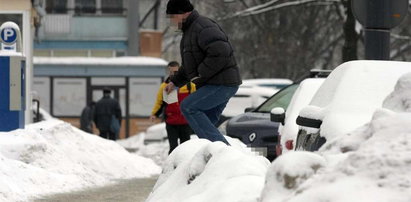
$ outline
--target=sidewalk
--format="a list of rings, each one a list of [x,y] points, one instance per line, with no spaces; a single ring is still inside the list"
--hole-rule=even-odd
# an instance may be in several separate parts
[[[34,200],[34,202],[85,202],[144,202],[150,193],[157,180],[157,176],[156,178],[135,179],[131,180],[123,181],[113,185],[76,192],[60,194],[58,194]]]

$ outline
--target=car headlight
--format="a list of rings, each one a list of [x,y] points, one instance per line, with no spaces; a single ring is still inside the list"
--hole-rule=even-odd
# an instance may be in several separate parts
[[[229,120],[224,121],[221,125],[220,123],[220,126],[218,128],[218,129],[222,135],[227,135],[226,129],[227,125],[227,124]]]

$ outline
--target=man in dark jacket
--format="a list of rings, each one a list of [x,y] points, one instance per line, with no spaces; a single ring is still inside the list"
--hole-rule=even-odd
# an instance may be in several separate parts
[[[94,108],[96,103],[93,101],[92,100],[82,111],[80,121],[80,129],[88,133],[93,133],[93,127],[92,123],[94,118]]]
[[[122,118],[121,113],[121,109],[118,101],[110,97],[111,90],[106,88],[103,91],[103,98],[98,101],[95,106],[94,119],[96,126],[100,132],[100,137],[112,140],[116,140],[119,132],[116,128],[120,128]],[[117,125],[117,127],[114,126]]]
[[[182,61],[182,66],[176,74],[170,78],[171,81],[165,89],[169,94],[176,86],[180,87],[191,81],[196,85],[197,91],[189,95],[181,104],[181,111],[191,127],[198,136],[213,141],[221,141],[228,144],[227,140],[221,134],[215,126],[219,119],[221,114],[229,100],[237,91],[239,86],[242,82],[240,76],[238,67],[233,53],[233,49],[226,35],[219,25],[210,19],[199,15],[192,5],[189,0],[169,0],[167,7],[167,13],[170,18],[172,23],[177,25],[179,29],[183,30],[183,35],[180,46],[180,50]]]

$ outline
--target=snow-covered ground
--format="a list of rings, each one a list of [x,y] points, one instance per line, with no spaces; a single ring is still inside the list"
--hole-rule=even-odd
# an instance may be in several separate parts
[[[27,126],[26,129],[0,133],[0,201],[27,201],[37,196],[83,189],[87,187],[102,186],[112,183],[116,180],[148,177],[159,174],[162,170],[152,160],[131,154],[115,142],[106,140],[94,135],[85,133],[67,123],[57,120],[50,120]]]
[[[148,177],[162,172],[147,202],[210,202],[260,202],[315,202],[319,201],[336,202],[410,202],[411,195],[411,74],[407,74],[400,79],[392,93],[388,95],[380,109],[376,110],[368,123],[355,130],[328,141],[319,152],[289,152],[275,160],[271,165],[268,160],[255,154],[238,140],[227,138],[232,146],[227,146],[219,142],[214,143],[201,139],[193,139],[179,146],[171,155],[167,157],[168,143],[163,141],[154,144],[144,145],[143,134],[116,143],[83,132],[62,121],[50,120],[31,125],[25,129],[0,134],[0,201],[27,201],[41,195],[78,190],[87,187],[107,185],[117,179]],[[126,147],[138,148],[137,153],[132,154],[126,151],[120,144]],[[163,171],[150,159],[139,156],[147,156],[161,163]]]

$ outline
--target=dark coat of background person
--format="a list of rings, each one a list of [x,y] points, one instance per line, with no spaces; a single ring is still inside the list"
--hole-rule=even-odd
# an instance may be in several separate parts
[[[120,124],[122,119],[121,114],[121,109],[119,104],[118,101],[110,97],[110,95],[104,95],[102,99],[101,99],[96,103],[94,115],[94,121],[96,125],[100,132],[100,136],[106,138],[114,140],[117,138],[115,137],[104,137],[106,133],[112,133],[112,131],[110,131],[112,118],[113,116],[119,120]]]
[[[216,22],[206,17],[200,16],[196,10],[193,10],[191,15],[187,18],[182,27],[183,35],[180,46],[180,50],[182,58],[182,67],[176,75],[171,78],[172,81],[175,85],[180,87],[184,85],[190,80],[199,76],[200,78],[192,81],[199,88],[205,84],[218,85],[237,86],[241,84],[241,78],[237,64],[233,54],[233,49],[225,33]]]
[[[93,133],[93,125],[92,125],[94,117],[94,110],[95,104],[96,103],[92,102],[83,109],[81,114],[80,121],[80,129],[88,133]]]

